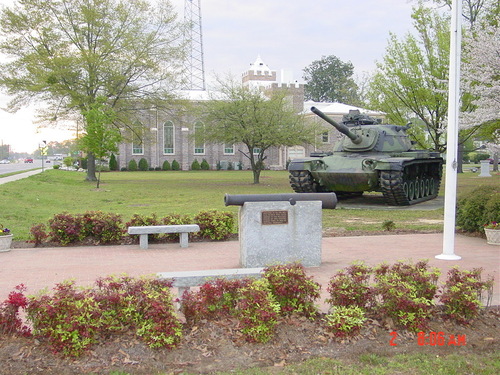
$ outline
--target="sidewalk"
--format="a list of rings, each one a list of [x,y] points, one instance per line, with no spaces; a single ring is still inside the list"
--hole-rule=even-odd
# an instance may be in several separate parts
[[[18,180],[37,174],[42,172],[42,171],[41,167],[40,169],[28,171],[5,177],[0,177],[0,184],[2,184]]]
[[[130,276],[150,275],[159,272],[216,269],[239,268],[239,241],[226,242],[191,242],[188,248],[180,248],[178,243],[164,244],[151,244],[149,250],[140,250],[138,245],[117,246],[69,247],[13,249],[9,252],[0,253],[0,301],[3,301],[16,285],[23,283],[27,286],[30,295],[44,288],[52,289],[56,284],[69,279],[74,279],[78,285],[91,286],[97,278],[112,275],[126,274]],[[463,258],[456,261],[439,260],[434,257],[442,253],[442,233],[431,234],[391,235],[352,237],[324,237],[322,243],[322,263],[320,267],[307,268],[307,273],[322,285],[322,302],[327,296],[326,289],[330,278],[337,271],[357,260],[362,260],[369,265],[376,265],[385,262],[391,264],[400,260],[417,260],[428,259],[430,266],[441,269],[441,281],[445,279],[447,271],[456,265],[462,269],[483,268],[483,279],[492,274],[495,279],[494,295],[492,304],[500,306],[500,246],[488,245],[484,239],[456,235],[455,253]],[[322,305],[323,311],[327,307]]]

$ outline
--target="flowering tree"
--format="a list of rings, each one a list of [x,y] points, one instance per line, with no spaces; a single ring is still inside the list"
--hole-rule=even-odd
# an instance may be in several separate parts
[[[467,39],[465,55],[467,63],[463,67],[463,88],[471,97],[467,111],[463,113],[461,122],[465,128],[477,128],[479,136],[488,141],[487,147],[494,159],[494,170],[498,170],[498,158],[500,150],[500,35],[498,26],[488,26],[480,29]]]

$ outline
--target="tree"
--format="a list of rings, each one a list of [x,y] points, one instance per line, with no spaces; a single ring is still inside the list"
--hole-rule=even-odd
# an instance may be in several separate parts
[[[359,104],[359,98],[357,92],[357,85],[352,77],[354,68],[351,62],[345,63],[335,56],[331,55],[329,56],[324,56],[319,60],[314,61],[307,67],[303,71],[304,73],[303,77],[306,81],[305,92],[305,99],[320,102],[340,102],[352,104]]]
[[[497,0],[462,0],[462,15],[469,29],[474,29],[478,23],[484,20],[494,21],[493,23],[498,24],[498,16],[500,12],[500,2]],[[441,6],[446,6],[451,11],[452,0],[430,0],[433,2]],[[418,0],[418,2],[422,2],[422,0]]]
[[[121,140],[121,136],[118,129],[112,127],[115,117],[115,113],[111,107],[107,105],[104,97],[99,97],[83,115],[87,124],[86,129],[86,133],[79,140],[80,145],[82,150],[92,154],[100,160],[113,152],[118,152],[118,144]],[[99,188],[100,182],[101,169],[99,170],[96,187]]]
[[[114,109],[116,117],[113,125],[123,129],[130,128],[133,121],[133,113],[142,108],[163,107],[168,104],[168,98],[183,58],[182,29],[176,21],[176,16],[169,1],[162,1],[153,6],[148,0],[18,0],[14,6],[3,8],[0,17],[1,36],[0,52],[8,56],[5,63],[0,64],[0,87],[13,98],[9,104],[9,110],[15,111],[35,100],[44,104],[45,108],[40,113],[41,120],[53,122],[81,117],[96,101],[99,96],[105,97],[107,105]],[[96,181],[94,156],[89,152],[87,179]]]
[[[253,182],[257,185],[260,181],[260,174],[264,167],[266,151],[271,147],[288,146],[314,142],[315,128],[305,124],[302,117],[293,110],[286,90],[270,91],[266,97],[262,92],[244,87],[229,79],[227,82],[220,82],[221,87],[218,96],[201,105],[200,112],[205,125],[196,134],[197,138],[205,141],[226,144],[236,144],[241,143],[245,145],[246,150],[239,150],[249,159],[253,175]]]
[[[465,128],[477,131],[476,135],[488,142],[487,147],[494,159],[494,171],[498,170],[498,156],[500,149],[500,34],[498,25],[494,26],[485,26],[470,36],[467,41],[465,52],[465,62],[463,72],[463,88],[471,97],[467,111],[463,113],[461,119]]]
[[[449,57],[449,23],[447,18],[428,8],[421,7],[414,10],[413,17],[416,30],[416,36],[408,34],[401,41],[392,33],[382,63],[377,63],[377,70],[370,85],[368,96],[372,107],[385,112],[389,120],[394,123],[404,125],[409,117],[417,117],[424,125],[427,137],[414,137],[420,147],[433,149],[439,152],[444,152],[446,148],[446,141],[444,135],[446,127],[448,102],[447,93]]]

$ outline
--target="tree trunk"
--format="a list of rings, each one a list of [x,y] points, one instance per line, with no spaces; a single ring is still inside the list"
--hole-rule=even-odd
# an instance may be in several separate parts
[[[259,168],[253,167],[253,172],[254,184],[259,184],[260,182],[260,176],[261,170]]]
[[[87,158],[87,173],[86,180],[89,181],[97,181],[95,163],[95,157],[93,153],[88,153]]]

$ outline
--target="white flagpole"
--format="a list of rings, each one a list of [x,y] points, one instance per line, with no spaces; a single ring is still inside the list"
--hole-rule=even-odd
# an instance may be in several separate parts
[[[460,90],[460,72],[461,50],[461,24],[462,0],[452,0],[452,10],[450,48],[449,81],[448,114],[446,163],[445,190],[443,249],[442,254],[434,256],[435,258],[445,260],[458,260],[462,258],[454,253],[455,240],[456,207],[457,185],[458,133]]]

